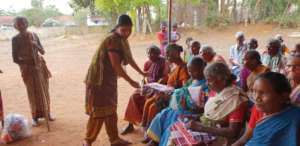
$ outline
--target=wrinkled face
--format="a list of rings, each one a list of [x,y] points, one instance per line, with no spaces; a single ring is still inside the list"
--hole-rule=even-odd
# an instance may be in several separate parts
[[[270,82],[264,79],[259,79],[257,80],[256,80],[253,87],[253,91],[252,91],[255,102],[255,104],[258,110],[267,114],[271,114],[276,112],[281,109],[281,108],[285,103],[284,95],[281,95],[274,91]]]
[[[21,19],[22,20],[18,20],[15,24],[14,27],[20,32],[22,32],[20,33],[26,32],[28,25],[28,24],[25,20]]]
[[[160,55],[160,54],[154,51],[150,51],[148,55],[149,59],[153,62],[156,62],[158,59]]]
[[[125,39],[127,39],[131,34],[132,30],[132,26],[128,25],[130,26],[119,26],[116,31],[117,31],[118,34]]]
[[[225,85],[224,81],[222,81],[214,77],[204,77],[206,78],[209,89],[213,90],[214,91],[218,92],[222,91],[225,87]]]
[[[213,55],[209,54],[211,53],[205,52],[200,52],[201,57],[202,57],[205,62],[211,62],[213,58]]]
[[[188,68],[189,73],[192,78],[195,79],[201,80],[204,79],[203,70],[204,69],[202,66],[202,68],[196,65],[189,65]]]
[[[167,56],[167,60],[172,63],[173,63],[180,58],[180,51],[174,50],[169,50],[171,51],[167,51],[166,56]]]
[[[238,44],[241,45],[243,44],[245,40],[244,36],[241,36],[236,39]]]
[[[243,62],[244,60],[244,66],[250,70],[254,70],[257,64],[255,59],[248,57],[250,56],[246,54],[244,57]]]
[[[293,88],[297,86],[300,82],[300,59],[298,58],[295,58],[288,60],[285,68],[288,75],[287,76],[291,84],[291,85]]]

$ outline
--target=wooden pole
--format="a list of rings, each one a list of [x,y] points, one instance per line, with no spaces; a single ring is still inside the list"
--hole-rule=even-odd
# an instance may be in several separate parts
[[[37,76],[36,78],[40,87],[41,87],[42,96],[42,100],[44,108],[44,114],[47,128],[48,132],[50,131],[49,118],[50,120],[49,110],[47,104],[48,101],[46,99],[47,96],[49,96],[49,94],[46,94],[45,91],[46,90],[41,80],[42,76],[39,66],[39,62],[38,58],[39,60],[38,50],[35,49],[37,48],[32,47],[32,52],[34,63],[36,74],[37,72]],[[33,37],[34,39],[34,36]],[[48,98],[49,100],[49,97]]]
[[[171,38],[172,26],[172,0],[168,0],[168,44],[172,43],[171,42]]]

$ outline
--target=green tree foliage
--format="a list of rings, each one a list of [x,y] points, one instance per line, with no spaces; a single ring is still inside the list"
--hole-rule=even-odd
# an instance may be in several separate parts
[[[43,4],[44,0],[31,0],[31,6],[34,8],[43,8]]]
[[[75,11],[75,13],[79,11],[83,12],[80,10],[82,9],[89,8],[89,10],[90,14],[95,15],[95,13],[97,13],[95,9],[95,0],[71,0],[69,3],[70,7]]]
[[[130,11],[131,7],[131,3],[130,1],[120,0],[97,0],[95,1],[96,7],[99,11],[104,12],[109,16],[110,16],[112,22],[115,22],[117,18],[118,15]]]
[[[89,10],[87,9],[79,9],[78,12],[77,10],[75,14],[74,12],[74,17],[77,24],[81,26],[85,25],[87,20],[87,16],[89,12]]]
[[[282,26],[293,26],[300,22],[299,20],[300,18],[299,14],[300,2],[299,0],[247,0],[247,5],[250,9],[254,10],[251,14],[254,20],[262,20],[269,23],[276,23]],[[299,8],[297,9],[299,10],[291,11],[293,6]]]
[[[34,7],[34,8],[22,10],[18,15],[19,15],[27,17],[28,20],[30,25],[39,26],[48,18],[62,15],[62,14],[55,6],[51,5],[44,8],[45,9]]]

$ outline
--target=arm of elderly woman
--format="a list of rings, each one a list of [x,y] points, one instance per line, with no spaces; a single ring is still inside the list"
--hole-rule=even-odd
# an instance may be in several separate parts
[[[121,61],[120,57],[117,53],[113,52],[108,52],[108,55],[113,68],[117,73],[120,76],[126,80],[131,86],[135,88],[139,88],[140,86],[138,85],[140,84],[130,78],[121,66]]]
[[[243,103],[238,107],[225,118],[225,122],[226,121],[228,120],[229,126],[220,128],[213,127],[209,127],[205,126],[199,122],[195,121],[190,122],[188,125],[193,130],[201,132],[205,132],[220,136],[226,137],[232,139],[237,138],[237,137],[240,133],[243,123],[244,115],[246,107],[246,104]]]
[[[220,128],[210,127],[204,126],[201,122],[195,121],[191,121],[188,125],[189,128],[195,131],[201,132],[205,132],[220,136],[230,138],[236,138],[239,134],[240,130],[242,126],[243,125],[239,122],[230,122],[228,127]]]

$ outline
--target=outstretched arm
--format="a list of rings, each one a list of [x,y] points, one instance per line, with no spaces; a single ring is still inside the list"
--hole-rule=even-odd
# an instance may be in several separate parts
[[[236,138],[239,134],[240,129],[242,128],[242,124],[239,122],[230,122],[229,127],[222,128],[218,128],[210,127],[205,126],[199,122],[195,121],[193,121],[189,123],[189,128],[193,130],[201,132],[205,132],[220,136],[230,138]]]
[[[129,62],[130,65],[140,74],[146,77],[147,75],[147,73],[143,72],[140,68],[136,63],[134,59],[132,58]]]
[[[120,57],[116,52],[110,51],[108,53],[109,58],[113,68],[117,73],[120,76],[126,80],[129,84],[135,88],[139,88],[139,86],[140,88],[139,83],[138,83],[131,79],[121,66],[121,62]]]

